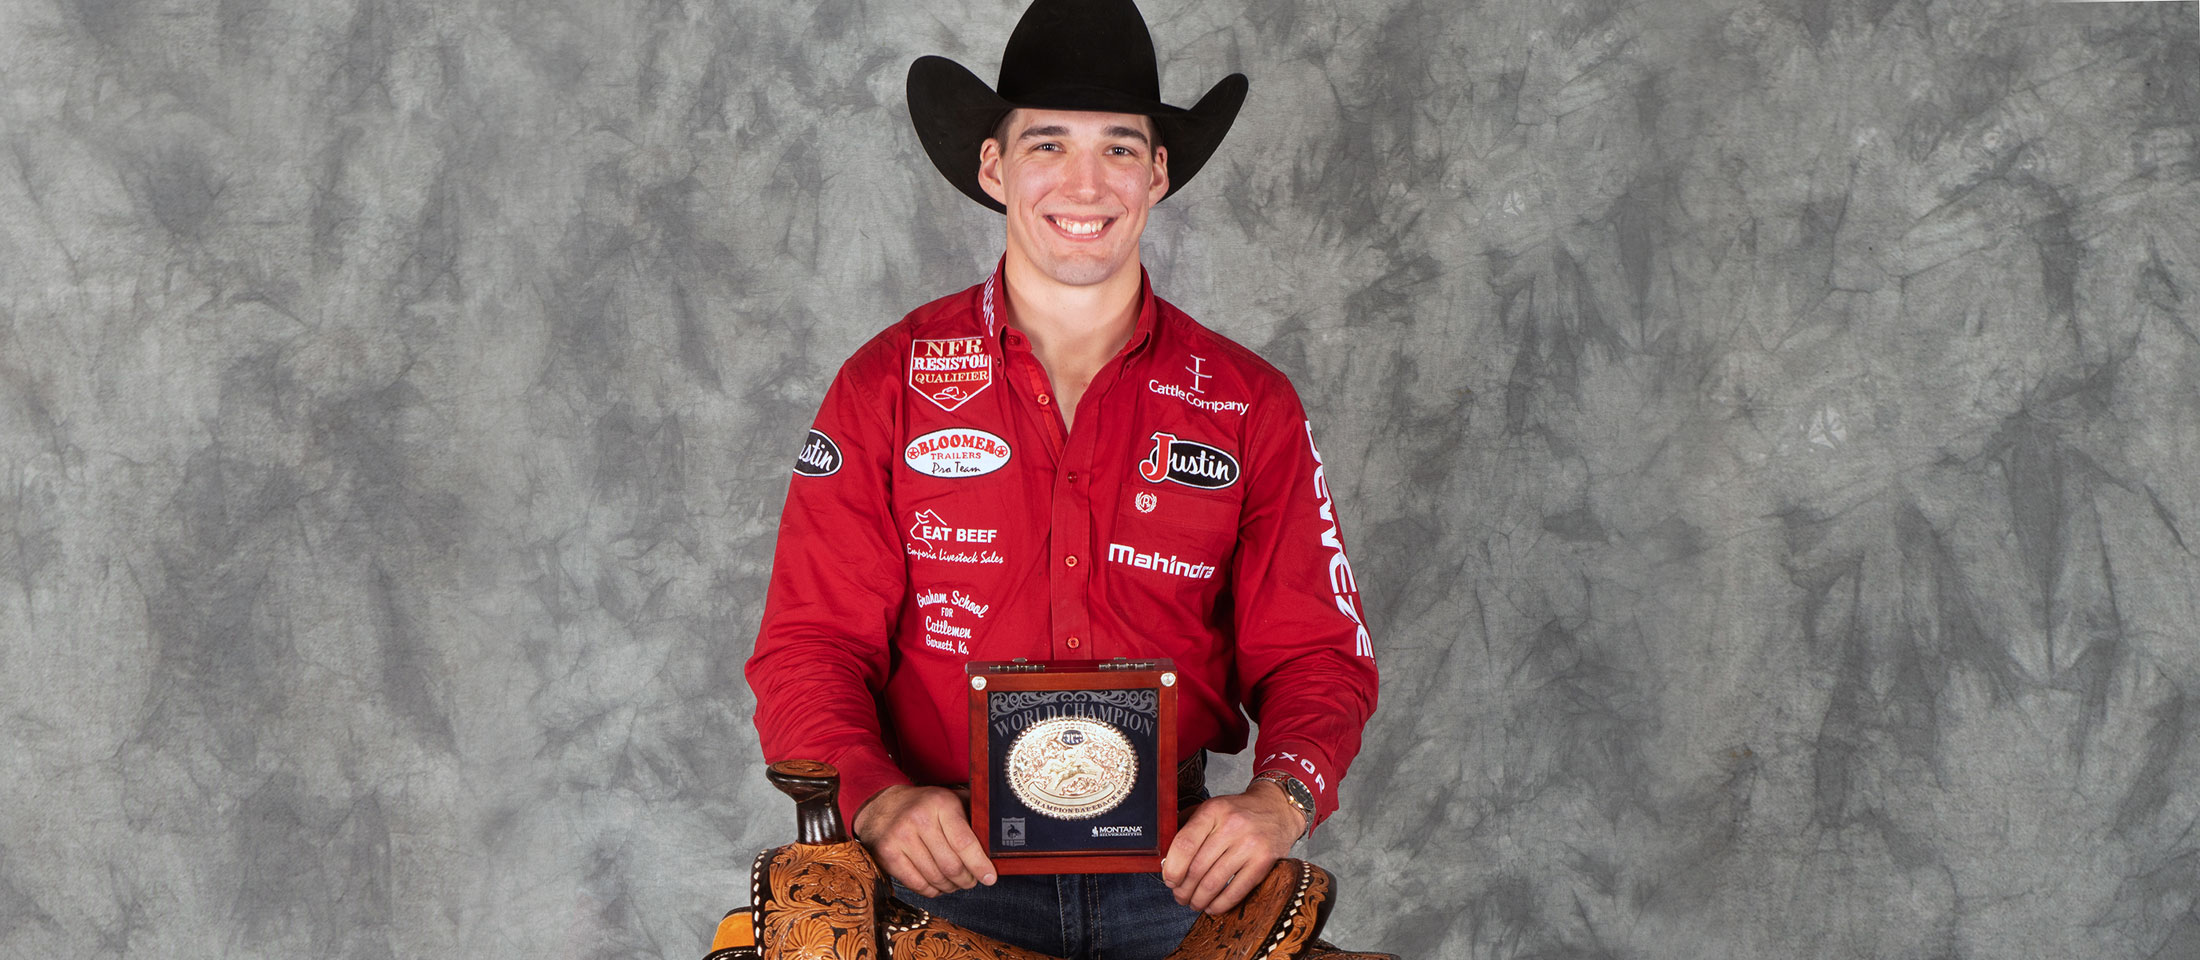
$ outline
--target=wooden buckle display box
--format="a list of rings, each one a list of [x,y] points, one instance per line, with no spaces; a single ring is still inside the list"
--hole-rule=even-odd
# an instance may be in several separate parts
[[[1000,874],[1157,872],[1177,827],[1177,676],[1169,659],[1104,661],[971,662],[965,666],[970,688],[971,823]]]

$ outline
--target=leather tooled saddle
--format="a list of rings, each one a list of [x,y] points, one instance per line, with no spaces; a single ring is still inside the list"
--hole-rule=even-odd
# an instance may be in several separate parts
[[[798,842],[761,853],[751,873],[750,906],[731,910],[721,922],[705,960],[1058,960],[962,929],[895,898],[889,881],[867,849],[848,835],[837,810],[838,773],[830,764],[794,759],[770,766],[770,782],[797,802]],[[1284,859],[1237,908],[1220,915],[1201,915],[1169,960],[1399,960],[1394,955],[1341,951],[1318,938],[1334,903],[1332,877],[1323,869],[1302,860]]]

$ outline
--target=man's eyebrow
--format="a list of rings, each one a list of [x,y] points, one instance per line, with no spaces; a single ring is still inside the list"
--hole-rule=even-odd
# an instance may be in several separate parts
[[[1018,142],[1030,139],[1068,136],[1071,130],[1061,125],[1046,125],[1026,128],[1017,137]],[[1122,125],[1114,125],[1106,128],[1103,132],[1104,136],[1111,138],[1135,139],[1141,143],[1150,146],[1150,138],[1142,131],[1136,128]]]
[[[1149,145],[1151,141],[1145,133],[1139,129],[1121,125],[1107,127],[1104,135],[1114,138],[1134,138],[1142,144]]]

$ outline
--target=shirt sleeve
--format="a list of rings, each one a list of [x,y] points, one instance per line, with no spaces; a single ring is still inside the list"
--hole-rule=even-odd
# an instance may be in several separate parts
[[[880,396],[879,383],[895,383],[890,352],[878,340],[845,363],[827,393],[798,458],[781,520],[763,619],[745,674],[758,702],[754,717],[766,762],[809,758],[833,764],[841,775],[840,804],[852,832],[855,813],[881,789],[910,782],[885,747],[876,695],[889,676],[893,630],[906,592],[905,562],[892,520],[890,494],[897,437],[887,419],[891,401]]]
[[[1258,727],[1253,772],[1281,771],[1293,775],[1312,789],[1317,824],[1336,810],[1338,785],[1359,749],[1362,731],[1377,702],[1378,678],[1363,607],[1345,550],[1334,500],[1312,430],[1296,394],[1287,387],[1255,409],[1247,441],[1246,496],[1233,572],[1237,684]]]

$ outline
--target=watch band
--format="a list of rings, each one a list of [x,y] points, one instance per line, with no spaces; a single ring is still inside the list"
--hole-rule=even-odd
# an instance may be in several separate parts
[[[1269,770],[1256,775],[1253,780],[1266,780],[1276,783],[1291,804],[1304,817],[1304,828],[1300,837],[1310,836],[1315,820],[1315,807],[1312,792],[1304,783],[1294,776],[1283,771]]]

